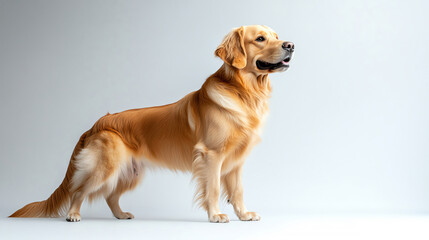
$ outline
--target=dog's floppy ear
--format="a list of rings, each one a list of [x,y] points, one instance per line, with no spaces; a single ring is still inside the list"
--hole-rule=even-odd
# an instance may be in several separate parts
[[[221,58],[225,62],[230,65],[238,69],[244,68],[247,64],[247,57],[244,45],[243,37],[244,35],[244,26],[235,29],[225,36],[224,40],[222,42],[215,51],[215,55]]]

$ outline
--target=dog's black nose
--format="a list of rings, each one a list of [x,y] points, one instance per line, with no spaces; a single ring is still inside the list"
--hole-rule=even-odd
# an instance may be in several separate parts
[[[285,42],[282,44],[282,48],[288,51],[293,52],[294,50],[294,44],[291,42]]]

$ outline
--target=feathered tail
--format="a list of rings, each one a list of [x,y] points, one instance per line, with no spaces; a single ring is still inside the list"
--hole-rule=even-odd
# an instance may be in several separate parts
[[[84,146],[84,142],[88,132],[87,130],[80,138],[73,151],[69,165],[64,179],[61,184],[51,195],[48,199],[40,202],[35,202],[28,204],[8,217],[25,217],[29,218],[34,217],[58,217],[63,215],[67,209],[69,205],[71,197],[70,188],[70,183],[74,173],[75,169],[74,163],[73,163],[76,156]]]

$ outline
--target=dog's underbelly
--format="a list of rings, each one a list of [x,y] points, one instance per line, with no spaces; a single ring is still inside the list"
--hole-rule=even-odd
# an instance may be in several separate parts
[[[164,146],[156,148],[156,152],[152,151],[146,151],[143,153],[138,154],[134,154],[133,157],[137,163],[142,164],[145,169],[153,169],[166,168],[175,171],[182,171],[186,172],[192,170],[192,148],[184,148],[183,146],[179,146],[170,144],[161,144]]]

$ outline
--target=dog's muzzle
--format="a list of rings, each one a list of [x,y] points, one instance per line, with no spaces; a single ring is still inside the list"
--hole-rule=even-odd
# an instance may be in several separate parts
[[[276,70],[282,68],[285,70],[286,69],[289,67],[289,63],[292,57],[294,50],[294,44],[291,42],[284,42],[282,45],[282,49],[286,51],[285,58],[281,61],[276,63],[272,63],[260,60],[257,60],[256,63],[257,68],[261,70]]]

